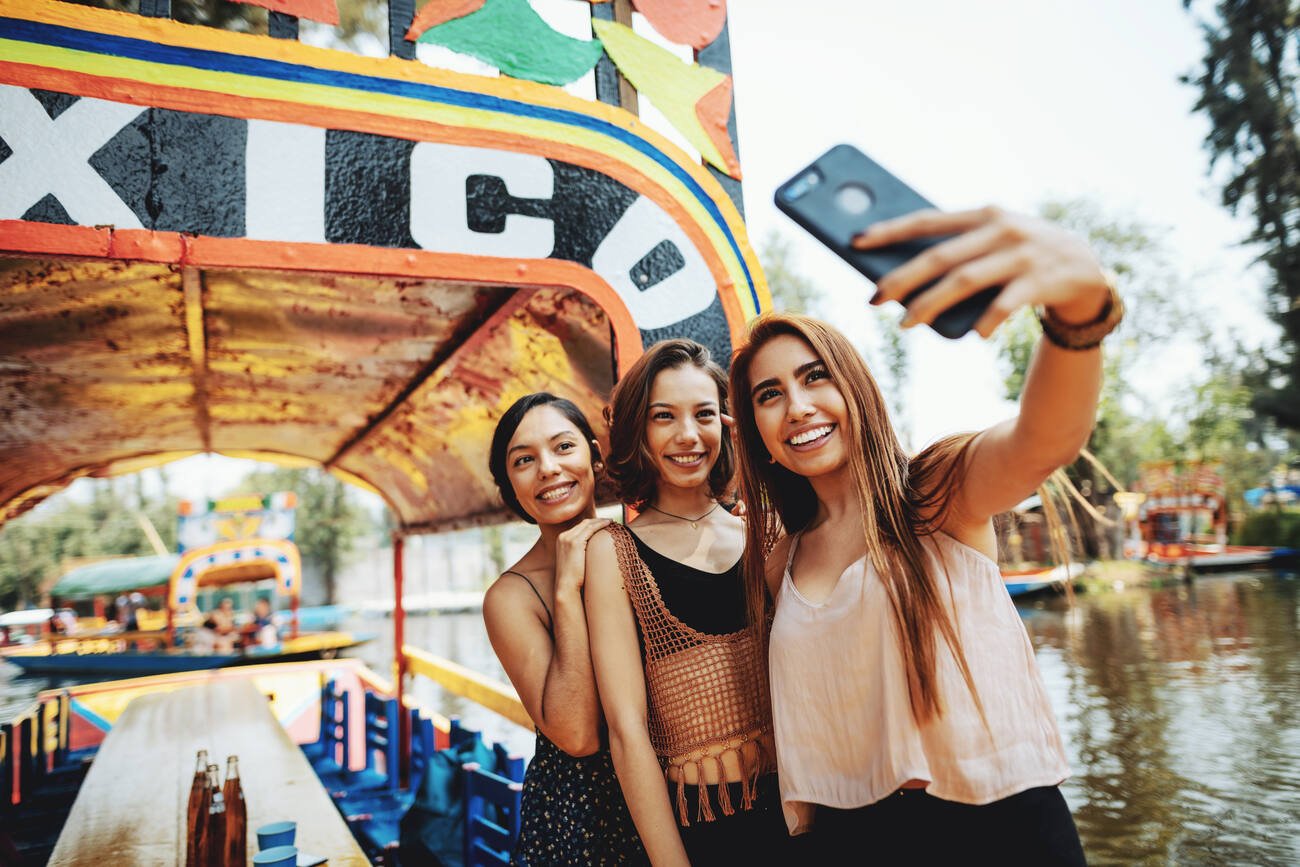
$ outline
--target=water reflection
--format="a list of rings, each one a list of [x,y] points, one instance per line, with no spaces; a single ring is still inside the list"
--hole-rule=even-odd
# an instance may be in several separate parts
[[[1062,788],[1074,812],[1091,865],[1300,865],[1300,581],[1263,573],[1200,577],[1192,584],[1078,595],[1072,609],[1059,597],[1020,607],[1065,738],[1073,775]],[[408,617],[407,642],[504,681],[478,613]],[[462,720],[531,757],[533,734],[418,677],[412,689],[425,705]],[[357,617],[348,627],[376,634],[376,640],[351,652],[385,675],[392,671],[392,620]],[[5,680],[15,670],[0,665],[0,704],[16,709],[46,683],[29,679]]]
[[[1300,864],[1300,726],[1294,704],[1300,695],[1300,638],[1297,633],[1297,583],[1277,576],[1254,574],[1200,578],[1193,584],[1079,596],[1073,610],[1057,599],[1023,611],[1066,740],[1074,775],[1064,786],[1092,864]]]

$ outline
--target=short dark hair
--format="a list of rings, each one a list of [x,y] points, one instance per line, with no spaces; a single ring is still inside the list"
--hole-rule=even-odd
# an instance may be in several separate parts
[[[537,523],[523,508],[516,495],[508,474],[507,461],[507,450],[511,439],[525,416],[533,409],[543,406],[551,406],[576,425],[591,451],[593,463],[600,458],[595,435],[583,412],[571,401],[547,392],[535,392],[520,398],[503,414],[495,429],[489,453],[489,469],[503,501],[508,508],[523,520],[532,523]]]
[[[614,388],[605,415],[610,431],[610,449],[607,472],[620,500],[638,510],[655,495],[658,475],[645,443],[645,437],[651,392],[655,379],[662,371],[691,365],[709,375],[717,387],[720,412],[728,412],[728,378],[719,365],[713,361],[708,348],[691,339],[679,338],[656,342],[636,361]],[[718,457],[709,475],[710,492],[714,498],[722,498],[732,483],[735,463],[733,446],[729,432],[723,430]]]

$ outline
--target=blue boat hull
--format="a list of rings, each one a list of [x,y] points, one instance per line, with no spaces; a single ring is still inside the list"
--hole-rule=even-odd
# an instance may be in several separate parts
[[[265,651],[247,654],[217,654],[199,655],[171,652],[140,652],[89,654],[16,655],[3,657],[4,660],[22,669],[23,673],[33,675],[60,674],[73,674],[81,676],[108,675],[140,676],[222,668],[241,665],[296,661],[322,658],[323,653],[332,653],[342,648],[327,648],[324,652],[320,649],[305,650],[292,653]],[[356,644],[369,640],[370,636],[357,636]]]

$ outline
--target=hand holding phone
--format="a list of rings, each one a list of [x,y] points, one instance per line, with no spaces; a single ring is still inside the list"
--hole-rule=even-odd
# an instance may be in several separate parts
[[[929,249],[953,238],[953,234],[943,234],[863,249],[854,246],[854,239],[870,225],[934,207],[930,202],[857,149],[844,143],[828,151],[777,189],[775,199],[778,208],[875,283]],[[929,324],[937,333],[949,338],[960,338],[976,324],[1003,287],[995,284],[960,300],[935,315]],[[938,276],[908,292],[901,300],[906,307],[938,282]]]

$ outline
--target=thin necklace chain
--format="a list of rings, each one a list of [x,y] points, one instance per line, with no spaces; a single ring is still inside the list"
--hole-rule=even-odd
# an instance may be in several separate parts
[[[698,529],[698,522],[706,518],[719,508],[721,502],[715,502],[714,506],[702,515],[695,518],[691,518],[670,513],[652,504],[648,507],[667,516],[690,523],[693,529]]]

